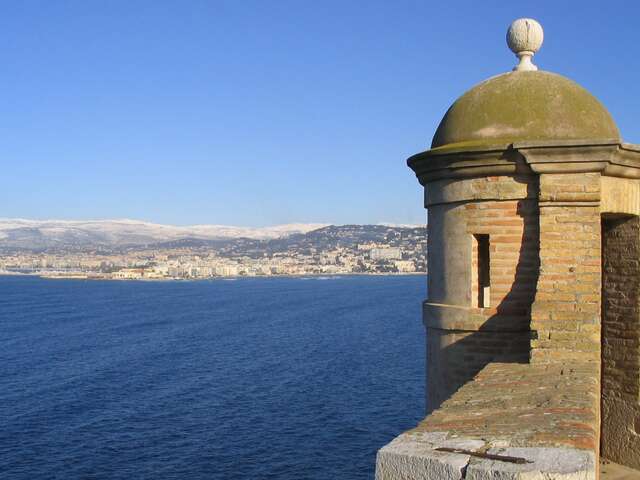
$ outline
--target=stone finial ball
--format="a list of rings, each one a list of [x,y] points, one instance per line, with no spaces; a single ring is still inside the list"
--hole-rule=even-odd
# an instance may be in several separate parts
[[[543,42],[543,30],[541,25],[535,20],[528,18],[521,18],[514,21],[510,26],[507,33],[507,43],[510,49],[515,53],[526,51],[535,53],[539,50]]]

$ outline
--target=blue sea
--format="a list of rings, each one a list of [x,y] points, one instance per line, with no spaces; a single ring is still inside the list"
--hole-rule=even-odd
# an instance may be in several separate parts
[[[420,317],[420,304],[426,293],[425,276],[343,276],[319,278],[257,278],[184,282],[50,280],[31,277],[0,277],[0,479],[296,479],[373,479],[376,450],[406,429],[414,426],[424,415],[424,333]]]

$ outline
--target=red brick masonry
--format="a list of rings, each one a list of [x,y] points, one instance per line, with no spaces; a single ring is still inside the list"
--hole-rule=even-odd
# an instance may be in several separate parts
[[[448,432],[450,438],[458,437],[485,440],[489,445],[512,446],[539,446],[560,447],[564,446],[591,450],[597,457],[598,443],[597,393],[599,389],[597,382],[597,364],[584,362],[567,364],[535,364],[493,363],[486,366],[473,380],[462,387],[438,409],[422,421],[412,432]]]

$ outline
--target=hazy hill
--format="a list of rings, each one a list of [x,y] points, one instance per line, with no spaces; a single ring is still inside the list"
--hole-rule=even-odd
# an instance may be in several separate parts
[[[0,248],[9,249],[26,249],[41,250],[55,248],[107,247],[136,246],[177,241],[185,239],[196,240],[225,240],[241,238],[258,239],[273,239],[307,232],[325,226],[324,224],[292,224],[261,228],[239,227],[216,225],[171,226],[132,220],[108,220],[86,221],[0,219]]]
[[[258,257],[276,254],[313,254],[338,248],[356,249],[359,244],[372,243],[400,247],[410,250],[417,244],[426,241],[426,228],[413,226],[363,225],[342,225],[294,224],[263,228],[253,228],[206,225],[180,227],[147,223],[130,220],[81,221],[41,221],[0,219],[0,252],[8,253],[21,251],[44,252],[81,252],[108,253],[134,251],[142,248],[163,249],[217,250],[221,255]]]
[[[190,238],[155,244],[159,248],[186,248],[194,250],[214,249],[223,255],[234,256],[247,256],[257,258],[266,255],[294,253],[301,254],[309,254],[341,248],[356,249],[359,244],[375,243],[387,246],[404,247],[410,250],[418,243],[426,241],[426,227],[405,226],[367,225],[330,225],[303,233],[297,233],[277,238],[264,240],[245,238],[218,240],[203,240]]]

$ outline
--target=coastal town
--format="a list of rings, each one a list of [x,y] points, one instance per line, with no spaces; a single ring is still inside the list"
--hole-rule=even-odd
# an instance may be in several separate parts
[[[203,279],[221,277],[297,275],[382,274],[403,274],[426,273],[426,228],[391,227],[374,225],[327,226],[304,234],[269,240],[253,240],[244,238],[221,241],[206,241],[195,239],[186,239],[153,245],[108,247],[104,246],[76,248],[67,245],[37,251],[26,249],[0,250],[0,274],[14,274],[33,275],[50,278],[70,278],[124,280],[160,280]]]

